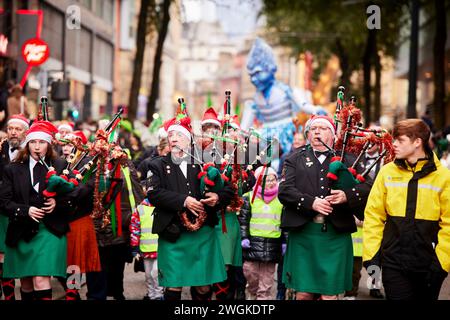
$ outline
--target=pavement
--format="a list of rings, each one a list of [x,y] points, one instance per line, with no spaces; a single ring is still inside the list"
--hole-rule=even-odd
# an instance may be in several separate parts
[[[134,273],[133,264],[126,264],[124,278],[124,294],[127,300],[142,300],[146,291],[145,280],[145,276],[143,272]],[[368,276],[366,271],[363,270],[360,282],[358,295],[356,300],[376,300],[369,295],[369,290],[366,284]],[[62,287],[56,279],[52,279],[53,291],[53,298],[56,300],[60,300],[64,299],[64,292]],[[450,300],[450,277],[447,277],[442,286],[439,298],[441,300]],[[87,289],[85,283],[83,283],[80,292],[81,297],[84,301],[86,298],[86,293]],[[183,288],[182,298],[186,300],[190,299],[189,288]],[[20,297],[20,282],[16,279],[16,297]],[[276,297],[276,282],[273,289],[273,296]],[[384,295],[383,288],[382,290]]]

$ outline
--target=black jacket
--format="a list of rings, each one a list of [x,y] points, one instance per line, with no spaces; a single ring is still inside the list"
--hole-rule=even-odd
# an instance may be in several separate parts
[[[250,243],[250,248],[248,249],[243,248],[243,260],[269,262],[279,262],[281,258],[282,254],[281,246],[284,239],[283,233],[279,238],[267,238],[252,236],[250,234],[249,227],[251,216],[251,211],[250,200],[248,196],[243,196],[244,203],[241,208],[238,218],[240,225],[241,239],[249,239]]]
[[[38,232],[38,223],[33,220],[28,214],[30,206],[29,202],[30,200],[31,181],[29,167],[29,161],[18,163],[14,162],[5,167],[4,171],[2,187],[0,189],[0,209],[4,211],[9,217],[9,223],[5,242],[8,246],[14,247],[21,238],[29,242]],[[58,236],[62,236],[69,231],[68,218],[74,208],[74,202],[69,193],[68,195],[55,197],[56,205],[54,211],[43,218],[41,223],[45,224],[49,231]],[[51,163],[59,175],[67,163],[63,160],[57,159]]]
[[[0,147],[1,148],[0,155],[0,183],[1,183],[3,175],[4,167],[10,163],[9,152],[9,144],[7,140],[5,140]]]
[[[328,168],[332,155],[328,155],[327,159],[321,164],[314,154],[310,146],[300,148],[287,158],[284,165],[279,191],[278,197],[280,201],[285,207],[282,216],[281,227],[287,229],[298,228],[304,225],[315,217],[319,213],[312,209],[312,205],[316,197],[323,198],[329,194],[330,190],[328,178],[326,176],[328,172]],[[344,191],[347,198],[347,203],[335,205],[332,213],[327,217],[327,221],[333,225],[337,232],[356,232],[356,227],[353,215],[357,216],[361,220],[363,220],[364,209],[371,186],[369,183],[363,183]],[[345,160],[346,165],[351,165],[355,158],[347,153]],[[361,168],[357,168],[357,172],[362,172]]]
[[[149,186],[147,196],[151,204],[155,206],[154,215],[155,215],[152,232],[157,234],[161,237],[171,241],[176,241],[177,236],[173,230],[182,231],[186,231],[181,222],[179,214],[187,209],[183,207],[185,200],[189,195],[199,200],[203,197],[200,191],[200,183],[198,177],[200,170],[200,164],[187,164],[187,178],[185,178],[179,166],[173,162],[170,153],[164,157],[156,157],[149,165],[149,177],[147,182]],[[206,207],[207,217],[204,224],[214,227],[218,222],[217,210],[224,208],[229,204],[234,191],[230,186],[226,184],[223,190],[217,192],[219,199],[219,203],[214,207]],[[168,234],[168,230],[175,235],[173,237]]]
[[[101,247],[123,244],[129,244],[130,240],[130,231],[129,229],[133,208],[131,207],[129,193],[125,178],[123,172],[121,172],[121,177],[119,180],[119,187],[121,194],[121,202],[122,236],[114,235],[111,223],[104,226],[102,218],[98,218],[94,219],[94,223],[98,245]],[[130,173],[131,186],[135,202],[135,206],[138,206],[144,198],[144,193],[138,179],[136,170],[131,160],[128,160],[128,166]],[[107,205],[111,206],[113,199],[109,203],[103,202],[104,207]]]

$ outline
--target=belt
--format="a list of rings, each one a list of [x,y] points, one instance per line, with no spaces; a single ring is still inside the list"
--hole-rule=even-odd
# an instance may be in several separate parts
[[[315,223],[319,223],[321,224],[325,222],[325,215],[321,214],[317,214],[313,219],[312,221]]]

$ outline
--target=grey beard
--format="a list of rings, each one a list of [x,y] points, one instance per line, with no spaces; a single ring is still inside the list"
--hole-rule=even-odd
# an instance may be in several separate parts
[[[13,140],[9,140],[8,142],[10,147],[13,148],[19,148],[20,146],[20,142],[17,138],[13,138]]]

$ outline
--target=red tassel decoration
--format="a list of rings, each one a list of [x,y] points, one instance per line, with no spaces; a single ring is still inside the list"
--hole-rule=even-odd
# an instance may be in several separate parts
[[[43,193],[44,196],[48,198],[54,197],[56,196],[56,192],[50,192],[46,190],[44,190]]]
[[[206,175],[206,171],[203,171],[199,172],[199,173],[197,177],[199,179],[205,175]]]
[[[205,176],[204,180],[205,184],[207,184],[209,186],[214,186],[215,184],[216,183]]]
[[[350,167],[349,169],[348,167],[348,171],[355,177],[357,176],[357,173],[355,169]]]
[[[52,170],[53,171],[48,171],[46,175],[46,179],[48,179],[53,175],[57,173],[56,171]]]
[[[334,158],[333,156],[330,162],[340,161],[341,160],[340,156],[335,156]]]
[[[334,174],[330,172],[328,172],[327,177],[328,178],[332,180],[333,180],[337,181],[338,179],[338,177]]]

